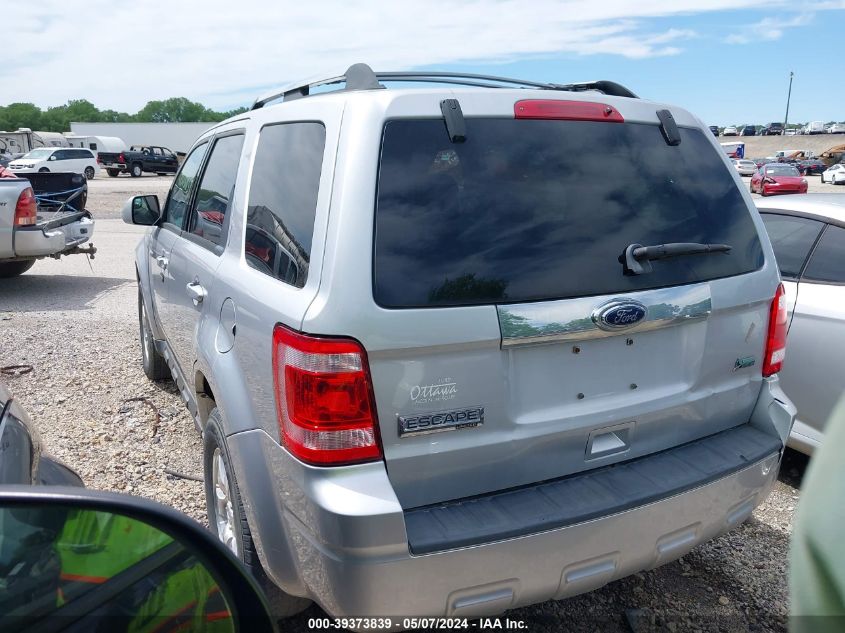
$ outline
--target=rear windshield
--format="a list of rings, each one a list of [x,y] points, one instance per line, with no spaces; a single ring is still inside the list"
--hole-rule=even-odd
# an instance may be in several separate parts
[[[441,119],[408,119],[388,121],[384,130],[376,206],[374,258],[374,298],[381,306],[398,308],[536,301],[625,292],[692,283],[749,272],[761,267],[764,255],[749,211],[722,157],[700,130],[681,128],[681,145],[668,146],[656,125],[591,122],[467,118],[465,143],[451,143]],[[652,273],[626,276],[619,258],[628,244],[656,245],[670,242],[726,243],[733,248],[728,254],[692,255],[653,262]]]

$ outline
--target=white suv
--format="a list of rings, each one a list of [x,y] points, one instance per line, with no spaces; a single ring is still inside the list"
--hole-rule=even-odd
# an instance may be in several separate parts
[[[48,172],[70,172],[84,174],[87,180],[93,179],[99,171],[99,165],[96,157],[91,150],[78,148],[37,148],[10,163],[9,168],[12,172],[19,173]]]

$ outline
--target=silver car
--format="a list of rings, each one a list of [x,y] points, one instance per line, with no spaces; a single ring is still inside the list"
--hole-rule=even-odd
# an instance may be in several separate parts
[[[786,308],[773,251],[749,194],[709,129],[685,110],[639,99],[614,82],[560,85],[457,74],[378,73],[356,64],[344,76],[287,86],[260,98],[250,110],[203,133],[185,160],[163,205],[153,195],[134,198],[123,208],[125,221],[152,226],[136,250],[141,348],[145,372],[153,380],[173,375],[203,437],[209,524],[269,590],[277,615],[291,614],[315,599],[331,615],[390,617],[392,626],[413,628],[417,616],[468,618],[592,590],[615,579],[665,563],[745,520],[770,491],[795,412],[778,383],[786,335]],[[381,82],[427,82],[427,88],[384,88]]]
[[[790,323],[788,333],[789,361],[780,375],[784,389],[799,411],[789,441],[789,446],[810,455],[823,439],[824,427],[836,402],[843,392],[841,360],[845,354],[845,196],[833,194],[808,194],[808,195],[756,201],[774,248],[785,287]]]
[[[757,166],[755,162],[747,159],[732,159],[733,164],[737,171],[741,176],[750,176],[754,174],[757,169]]]

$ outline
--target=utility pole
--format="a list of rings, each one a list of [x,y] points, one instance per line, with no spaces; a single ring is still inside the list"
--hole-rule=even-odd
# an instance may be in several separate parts
[[[793,78],[793,73],[791,70],[789,77],[789,86],[787,102],[786,107],[786,111],[784,123],[784,134],[786,134],[786,130],[788,119],[789,109],[791,94],[791,90]]]

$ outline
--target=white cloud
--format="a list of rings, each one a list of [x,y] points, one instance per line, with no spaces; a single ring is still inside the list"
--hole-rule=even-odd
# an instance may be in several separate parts
[[[814,20],[814,13],[802,13],[788,19],[778,18],[765,18],[756,23],[744,26],[741,31],[728,36],[725,41],[732,44],[744,44],[761,41],[772,41],[780,39],[786,29],[808,25]]]
[[[249,101],[264,88],[323,72],[340,72],[353,62],[363,61],[378,69],[405,69],[459,62],[485,63],[564,53],[582,55],[607,54],[636,59],[678,54],[684,41],[697,35],[690,30],[650,28],[648,19],[772,5],[762,0],[712,0],[706,3],[689,0],[642,0],[636,4],[623,0],[530,0],[404,0],[391,2],[327,0],[321,2],[200,0],[122,3],[106,0],[73,3],[63,0],[7,3],[3,10],[6,37],[4,49],[13,53],[0,68],[0,103],[31,101],[43,106],[60,104],[72,98],[88,98],[101,108],[135,111],[150,99],[185,96],[216,108]],[[584,79],[567,73],[560,81]]]

